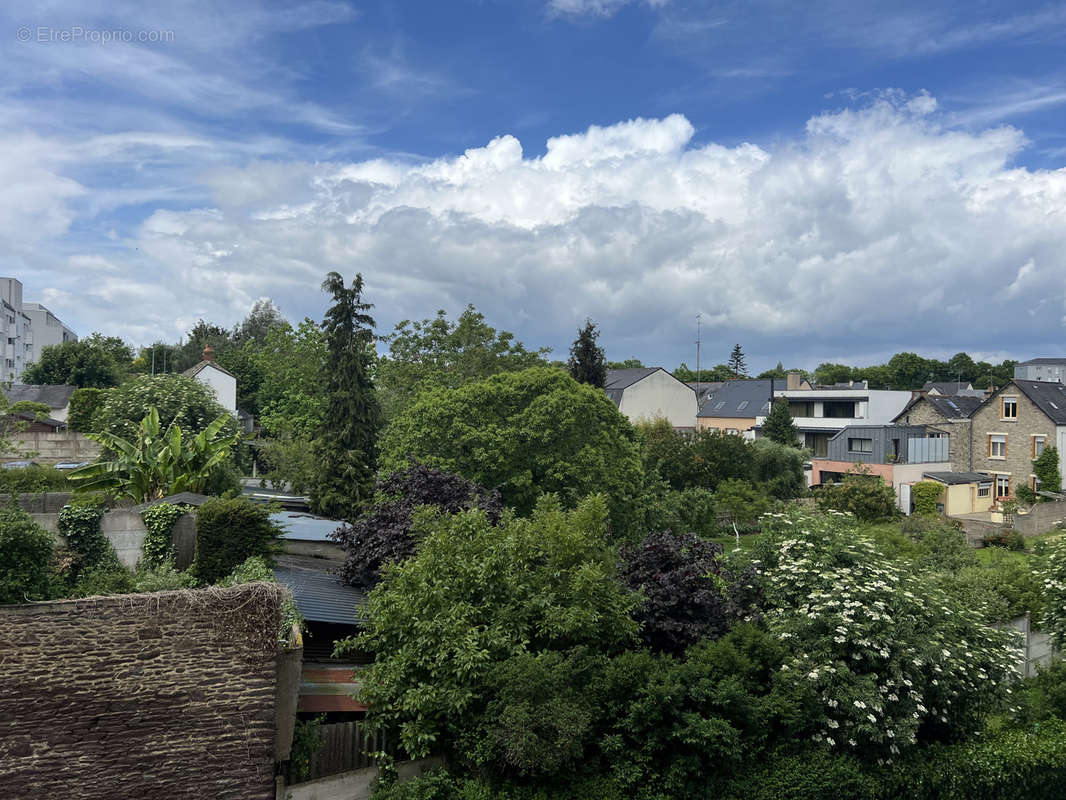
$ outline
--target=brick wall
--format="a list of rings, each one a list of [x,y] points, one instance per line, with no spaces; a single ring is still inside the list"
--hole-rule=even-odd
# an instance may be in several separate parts
[[[1056,427],[1040,409],[1014,386],[1008,385],[974,414],[972,444],[974,455],[974,469],[981,472],[1010,473],[1010,496],[1014,495],[1020,486],[1028,486],[1032,472],[1032,434],[1045,435],[1048,447],[1055,444]],[[1007,457],[1003,459],[989,457],[987,436],[991,433],[1007,435]],[[1017,417],[1013,420],[1002,420],[1000,398],[1003,394],[1017,398]]]
[[[241,587],[44,603],[21,606],[0,606],[0,797],[9,798],[112,800],[119,798],[270,798],[274,796],[275,676],[281,588],[271,584],[250,584]]]

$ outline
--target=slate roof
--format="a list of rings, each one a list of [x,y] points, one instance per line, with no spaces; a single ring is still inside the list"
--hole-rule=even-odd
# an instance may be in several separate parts
[[[277,581],[289,589],[300,613],[305,620],[312,622],[321,622],[357,626],[365,620],[362,610],[366,603],[366,595],[359,590],[342,582],[336,576],[321,570],[294,566],[280,566],[273,569]]]
[[[701,405],[712,394],[718,391],[726,382],[720,381],[703,381],[698,383],[699,389],[699,393],[697,400]],[[695,392],[697,389],[697,382],[693,381],[689,381],[684,383]]]
[[[989,475],[975,472],[923,472],[923,478],[929,478],[948,485],[957,485],[973,483],[989,483],[993,480]]]
[[[51,409],[61,409],[68,406],[71,396],[77,387],[70,385],[51,385],[14,384],[2,390],[4,395],[10,403],[25,401],[43,403],[47,404]]]
[[[236,378],[229,371],[222,367],[215,361],[202,360],[194,366],[187,369],[182,373],[184,376],[194,377],[205,368],[209,366],[213,367],[218,370],[227,375]]]
[[[1012,383],[1050,419],[1057,425],[1066,425],[1066,386],[1057,382],[1034,381],[1014,379]]]
[[[952,381],[946,382],[936,382],[930,381],[923,385],[922,390],[927,392],[934,389],[943,396],[954,396],[963,391],[971,390],[971,385],[967,382],[956,382]]]
[[[1058,365],[1066,363],[1066,357],[1060,357],[1058,358],[1036,358],[1021,362],[1016,366]]]
[[[703,418],[751,418],[768,415],[769,411],[770,379],[756,380],[738,380],[728,381],[704,402],[697,416]]]
[[[924,400],[929,403],[944,419],[968,419],[984,403],[982,392],[981,396],[963,395],[948,397],[933,395],[918,396],[913,398],[893,420],[894,422],[904,416],[916,405]]]

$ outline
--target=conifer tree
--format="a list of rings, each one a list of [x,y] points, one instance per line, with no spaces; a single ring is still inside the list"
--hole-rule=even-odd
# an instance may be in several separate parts
[[[585,327],[578,331],[578,337],[571,347],[568,368],[570,374],[576,381],[588,384],[598,388],[603,388],[606,381],[606,367],[604,350],[596,344],[599,333],[595,325],[591,320],[587,319]]]
[[[775,442],[792,447],[797,447],[797,431],[789,411],[787,398],[778,398],[772,403],[770,412],[765,419],[762,426],[762,432],[763,436]]]
[[[728,361],[728,366],[734,378],[747,377],[746,359],[739,343],[734,346]]]
[[[334,302],[322,323],[327,350],[326,373],[326,414],[313,445],[318,471],[310,490],[311,506],[316,513],[336,519],[353,521],[373,495],[377,458],[377,439],[382,423],[382,416],[369,370],[374,356],[374,320],[366,313],[373,305],[362,302],[363,280],[359,273],[350,287],[346,287],[342,275],[330,271],[321,288],[332,294]]]

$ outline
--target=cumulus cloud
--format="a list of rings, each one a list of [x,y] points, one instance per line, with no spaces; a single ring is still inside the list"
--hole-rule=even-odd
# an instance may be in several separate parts
[[[553,137],[542,156],[528,157],[516,137],[504,134],[459,156],[414,164],[385,158],[348,163],[257,162],[206,171],[200,178],[207,202],[193,209],[161,208],[147,215],[132,237],[57,265],[52,287],[97,276],[85,324],[135,335],[177,335],[180,322],[202,316],[231,325],[262,295],[273,296],[291,316],[320,316],[325,302],[317,287],[325,271],[363,272],[381,325],[475,303],[496,324],[517,331],[528,343],[565,349],[586,315],[600,322],[613,357],[637,355],[671,365],[689,357],[695,316],[703,315],[706,344],[719,340],[723,358],[733,341],[742,341],[750,356],[793,363],[855,358],[907,349],[949,354],[964,349],[1032,354],[1060,339],[1066,286],[1066,172],[1017,168],[1013,160],[1026,143],[1023,132],[1007,126],[965,131],[945,125],[933,97],[889,94],[866,105],[818,114],[792,139],[771,147],[696,142],[692,124],[682,115],[634,120]],[[79,189],[46,173],[34,178],[61,228],[65,195]],[[20,223],[18,212],[0,207],[0,232]]]

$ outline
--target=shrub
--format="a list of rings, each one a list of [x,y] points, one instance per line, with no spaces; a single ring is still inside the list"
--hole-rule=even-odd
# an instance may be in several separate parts
[[[940,518],[913,515],[904,518],[900,526],[901,533],[914,545],[908,556],[920,570],[953,571],[977,565],[977,558],[973,548],[969,544],[960,528]]]
[[[51,577],[50,562],[53,555],[54,545],[52,536],[34,522],[28,514],[16,509],[0,508],[0,604],[24,603],[48,599],[51,591]]]
[[[66,473],[53,467],[36,465],[17,469],[0,469],[0,494],[10,494],[70,491]]]
[[[378,482],[375,502],[369,510],[352,524],[342,526],[331,535],[345,548],[347,556],[342,572],[344,579],[353,585],[369,587],[377,584],[383,564],[404,560],[415,552],[415,541],[411,533],[414,509],[424,506],[431,506],[445,513],[452,513],[479,508],[487,513],[491,522],[497,522],[503,509],[498,492],[491,492],[460,476],[418,464],[412,465]]]
[[[83,571],[100,570],[107,571],[120,569],[119,561],[112,545],[100,529],[100,522],[106,509],[95,501],[69,503],[62,507],[58,514],[58,529],[75,558],[70,570],[71,580],[78,581]]]
[[[134,579],[132,574],[120,566],[97,566],[82,571],[78,579],[71,596],[76,597],[103,596],[130,594],[137,591]]]
[[[230,573],[245,560],[255,556],[263,557],[265,563],[272,563],[276,549],[275,540],[281,531],[270,519],[270,507],[256,504],[244,497],[229,498],[211,498],[198,508],[196,528],[196,555],[191,570],[198,580],[205,584],[215,583]]]
[[[944,491],[943,485],[934,481],[919,481],[911,485],[911,492],[915,513],[924,516],[934,516],[938,515],[937,502]]]
[[[220,586],[229,587],[252,582],[277,582],[271,566],[263,556],[251,556],[239,565],[227,576],[219,582]],[[278,639],[281,644],[288,645],[293,625],[299,628],[303,628],[303,620],[290,592],[285,591],[281,603],[281,608]]]
[[[738,526],[750,526],[771,508],[771,501],[761,487],[744,480],[728,479],[719,484],[713,496],[716,509],[731,516],[733,523]]]
[[[860,472],[847,474],[841,483],[822,487],[817,494],[817,505],[822,511],[831,510],[850,513],[862,521],[874,521],[896,517],[899,513],[896,503],[896,497],[892,487],[876,476]]]
[[[723,800],[837,800],[842,797],[851,800],[878,800],[883,797],[880,776],[866,764],[853,756],[816,749],[807,749],[798,753],[781,752],[772,754],[729,783],[725,790]]]
[[[191,588],[196,585],[195,578],[187,572],[176,570],[172,564],[165,563],[153,568],[140,568],[133,574],[133,579],[135,591],[144,593],[166,591]]]
[[[1018,707],[1017,720],[1027,728],[1054,719],[1066,723],[1066,660],[1054,660],[1039,668],[1036,676],[1020,683],[1017,699]]]
[[[173,562],[174,554],[172,532],[177,521],[186,511],[187,507],[162,502],[144,508],[141,513],[146,529],[146,534],[142,547],[144,566],[157,567]]]
[[[751,443],[754,472],[754,480],[772,497],[781,500],[787,500],[803,496],[806,492],[806,481],[803,468],[804,453],[794,445],[795,439],[788,445],[779,443],[767,438],[760,438]]]
[[[1023,551],[1026,549],[1025,538],[1021,533],[1013,529],[1002,529],[999,531],[982,537],[982,544],[986,547],[998,547],[1013,551]]]
[[[290,755],[290,780],[295,783],[307,780],[311,774],[311,768],[315,755],[322,746],[325,740],[321,727],[326,718],[324,714],[307,720],[297,720],[295,724]]]
[[[658,491],[652,490],[645,495],[641,502],[643,529],[649,531],[659,531],[668,530],[678,534],[691,533],[704,537],[712,537],[717,535],[719,531],[713,493],[705,489],[697,488],[688,488],[680,491],[666,488],[665,484],[660,484]]]
[[[959,602],[979,612],[987,623],[1004,623],[1030,612],[1034,624],[1040,624],[1044,605],[1041,583],[1028,562],[997,552],[991,562],[986,565],[966,567],[954,573],[945,574],[938,579],[939,585]]]
[[[165,430],[175,421],[186,435],[198,434],[221,415],[226,414],[226,423],[221,432],[223,436],[233,437],[240,433],[238,420],[218,403],[213,390],[190,377],[177,374],[167,374],[152,376],[139,376],[108,392],[106,398],[93,419],[93,425],[100,432],[132,440],[137,436],[138,428],[148,408],[155,407],[158,411],[160,429]]]
[[[69,428],[84,433],[98,432],[97,416],[102,407],[107,396],[108,390],[97,388],[78,388],[71,394],[67,421]]]
[[[1035,571],[1043,586],[1045,605],[1043,617],[1043,627],[1051,636],[1053,642],[1060,650],[1066,648],[1066,538],[1046,543],[1046,554],[1038,562]]]

